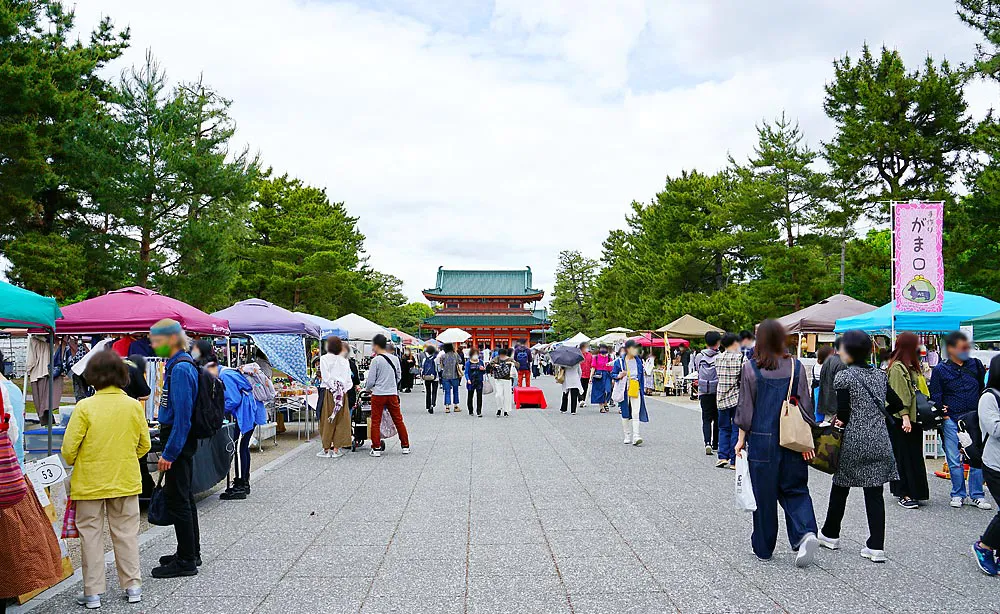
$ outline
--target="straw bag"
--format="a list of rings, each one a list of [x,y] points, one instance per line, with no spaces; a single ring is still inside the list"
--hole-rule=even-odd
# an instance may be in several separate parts
[[[796,452],[803,452],[815,450],[815,445],[811,427],[803,417],[797,403],[792,401],[792,391],[798,375],[798,365],[797,360],[793,366],[786,398],[782,404],[780,418],[780,446]]]
[[[0,397],[0,509],[11,507],[19,503],[26,496],[28,489],[27,484],[16,456],[11,439],[8,432],[11,417],[6,413],[1,394]]]

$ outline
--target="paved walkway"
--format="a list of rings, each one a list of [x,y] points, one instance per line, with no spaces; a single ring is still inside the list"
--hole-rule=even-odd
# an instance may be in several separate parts
[[[652,399],[644,447],[622,446],[618,414],[601,415],[591,406],[574,416],[560,414],[557,408],[521,411],[506,419],[496,419],[488,396],[484,418],[423,412],[421,392],[402,396],[414,453],[404,458],[395,442],[380,460],[361,452],[333,460],[315,458],[312,445],[254,480],[252,497],[244,502],[203,501],[200,509],[205,564],[196,578],[166,581],[147,579],[142,609],[106,599],[105,611],[264,613],[281,612],[529,613],[724,612],[996,612],[1000,607],[1000,580],[979,574],[968,549],[992,515],[984,511],[948,508],[946,482],[932,477],[933,505],[919,511],[904,511],[887,498],[889,562],[878,566],[857,556],[867,531],[860,492],[851,496],[840,552],[822,551],[814,568],[795,570],[788,542],[780,542],[772,562],[760,563],[749,550],[750,516],[734,510],[731,471],[715,469],[701,446],[700,419],[695,410]],[[152,538],[143,548],[144,574],[159,555],[173,551],[172,533]],[[811,481],[819,521],[824,518],[830,478],[813,471]],[[32,611],[58,613],[77,611],[70,601],[79,584]],[[557,405],[557,386],[547,377],[542,383],[551,405]],[[109,588],[118,585],[109,567]]]

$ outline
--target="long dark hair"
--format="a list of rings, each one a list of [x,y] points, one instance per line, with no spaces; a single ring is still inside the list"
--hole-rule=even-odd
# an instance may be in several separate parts
[[[906,368],[914,372],[920,372],[919,339],[917,335],[911,332],[903,332],[897,338],[895,348],[892,353],[889,360],[889,367],[898,362],[902,363]]]
[[[760,369],[771,371],[778,369],[780,360],[789,356],[786,345],[787,337],[787,332],[781,323],[774,319],[766,319],[758,326],[756,345],[754,351],[754,357]]]
[[[987,381],[987,387],[1000,391],[1000,355],[996,355],[991,360],[989,373]]]

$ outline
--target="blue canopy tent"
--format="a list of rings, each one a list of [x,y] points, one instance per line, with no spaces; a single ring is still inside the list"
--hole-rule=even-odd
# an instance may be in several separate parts
[[[296,314],[320,327],[321,331],[321,339],[325,339],[331,336],[336,336],[342,339],[348,339],[348,331],[338,326],[332,321],[322,317],[304,313],[296,312]]]
[[[944,302],[941,312],[895,312],[895,330],[925,333],[945,333],[958,330],[962,322],[1000,309],[1000,304],[984,297],[950,291],[944,293]],[[869,312],[837,320],[834,331],[840,333],[854,329],[859,329],[871,334],[889,335],[893,329],[892,317],[893,305],[890,303]]]

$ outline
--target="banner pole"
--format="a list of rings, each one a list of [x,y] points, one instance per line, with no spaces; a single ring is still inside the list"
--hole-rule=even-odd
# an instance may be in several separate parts
[[[895,249],[896,225],[896,201],[890,201],[890,222],[891,226],[890,241],[890,251],[891,265],[890,269],[891,281],[891,335],[889,341],[889,348],[890,352],[893,350],[896,336],[895,331],[895,323],[897,292],[896,279],[897,266]]]

